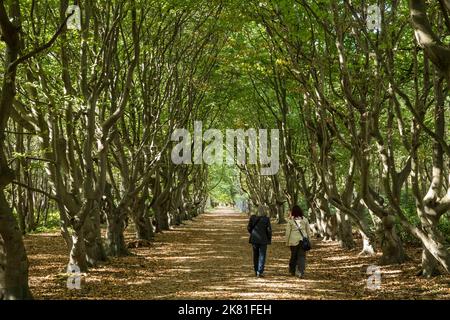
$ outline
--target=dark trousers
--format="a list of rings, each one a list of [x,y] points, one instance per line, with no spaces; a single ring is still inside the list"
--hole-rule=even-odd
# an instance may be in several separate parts
[[[252,245],[253,249],[253,257],[254,269],[255,273],[262,274],[263,274],[264,270],[265,262],[266,257],[267,245],[263,244],[254,244]]]
[[[291,274],[295,274],[296,271],[303,275],[305,271],[306,263],[306,254],[304,250],[302,248],[300,243],[299,245],[295,246],[290,246],[291,254],[290,260],[289,263],[289,269]]]

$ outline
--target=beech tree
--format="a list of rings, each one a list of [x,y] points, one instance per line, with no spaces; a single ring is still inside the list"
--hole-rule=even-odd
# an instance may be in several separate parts
[[[149,246],[157,233],[165,233],[204,212],[209,203],[231,203],[251,214],[259,206],[268,207],[270,217],[283,225],[292,206],[298,204],[304,208],[316,237],[324,241],[337,241],[344,251],[360,247],[360,254],[371,255],[381,251],[380,264],[404,264],[411,241],[421,245],[421,276],[430,277],[450,271],[448,236],[450,201],[448,88],[450,81],[450,2],[446,0],[377,1],[375,8],[363,0],[347,1],[262,0],[243,3],[236,1],[130,1],[0,0],[0,49],[2,82],[0,94],[0,299],[29,299],[28,262],[23,236],[57,224],[67,247],[67,270],[85,273],[112,258],[130,255],[130,247]],[[206,129],[279,129],[279,171],[270,176],[260,175],[263,164],[174,164],[171,158],[173,130],[183,128],[192,133],[200,120]],[[68,22],[79,18],[80,25],[71,26]],[[202,152],[209,143],[202,140]],[[192,151],[200,141],[192,141]],[[128,242],[130,231],[135,238]]]

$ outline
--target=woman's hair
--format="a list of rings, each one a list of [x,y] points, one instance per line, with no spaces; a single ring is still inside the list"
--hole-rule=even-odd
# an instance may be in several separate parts
[[[295,218],[302,217],[302,218],[304,217],[304,213],[300,206],[296,205],[295,204],[292,208],[291,215]]]
[[[266,216],[267,212],[266,214],[266,209],[264,205],[260,205],[259,207],[258,205],[257,216]]]

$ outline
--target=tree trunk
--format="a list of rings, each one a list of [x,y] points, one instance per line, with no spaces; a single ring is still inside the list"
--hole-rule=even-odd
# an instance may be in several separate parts
[[[79,268],[80,272],[88,272],[88,265],[86,257],[86,251],[84,237],[83,230],[82,226],[76,225],[78,226],[74,226],[73,230],[71,244],[72,242],[72,247],[70,251],[69,258],[69,267],[75,266],[75,267]]]
[[[315,217],[315,223],[318,235],[323,238],[325,237],[325,234],[326,224],[324,220],[323,213],[319,208],[320,202],[321,201],[315,198],[314,199],[314,205],[316,209],[315,211],[314,209]]]
[[[395,229],[394,218],[393,216],[387,216],[382,219],[383,231],[381,240],[381,244],[382,256],[380,260],[380,265],[400,264],[406,261],[406,255],[401,241],[397,234]]]
[[[442,266],[447,273],[450,272],[450,253],[445,243],[446,243],[442,235],[437,227],[438,223],[438,219],[428,219],[427,224],[423,227],[425,232],[423,232],[419,229],[416,229],[415,235],[419,238],[423,245],[422,260],[422,276],[431,277],[439,274],[438,265]]]
[[[8,204],[2,191],[0,194],[0,236],[3,240],[3,256],[3,260],[0,255],[0,278],[3,277],[0,281],[4,286],[0,288],[0,297],[6,300],[14,300],[33,299],[28,284],[28,261],[23,241],[21,232],[14,217],[11,209]]]
[[[154,236],[154,232],[152,224],[150,219],[148,216],[148,208],[145,203],[146,199],[148,196],[148,192],[144,192],[143,196],[135,202],[135,206],[132,211],[133,213],[132,217],[135,225],[136,232],[136,236],[137,240],[144,240],[151,241]]]
[[[157,225],[156,226],[156,232],[159,232],[170,229],[169,220],[169,216],[167,211],[160,205],[156,205],[158,206],[154,206],[155,216]]]
[[[367,255],[371,256],[375,254],[375,249],[371,237],[364,232],[365,231],[360,230],[360,233],[362,237],[363,242],[363,246],[362,251],[358,254],[361,255]]]
[[[22,187],[18,186],[17,189],[17,196],[15,192],[13,192],[13,197],[12,201],[17,203],[15,207],[17,213],[19,226],[21,231],[23,235],[25,235],[27,230],[26,223],[26,217],[25,202],[23,196]]]
[[[5,293],[4,289],[6,286],[5,287],[5,283],[6,277],[5,279],[6,261],[6,254],[4,250],[4,243],[2,238],[0,234],[0,301],[5,299]]]
[[[136,217],[135,217],[136,237],[139,240],[144,240],[151,241],[154,237],[154,233],[152,224],[150,219],[144,213]]]
[[[427,5],[425,0],[409,0],[411,22],[414,29],[417,42],[424,50],[427,55],[433,63],[446,78],[450,81],[450,48],[443,43],[438,35],[433,31],[433,27],[430,22],[427,15]]]
[[[172,224],[177,226],[181,225],[183,220],[182,213],[177,209],[172,209],[171,212],[170,216],[172,217]]]
[[[131,255],[126,245],[124,236],[125,224],[123,210],[126,210],[120,205],[116,208],[112,208],[107,215],[107,228],[106,241],[107,251],[108,255],[116,257]]]
[[[421,275],[428,278],[436,276],[440,274],[438,267],[439,263],[425,246],[423,246],[422,256],[422,260],[421,264],[422,268]]]
[[[355,247],[355,243],[353,238],[351,221],[349,219],[348,215],[345,214],[339,210],[337,210],[336,215],[338,227],[338,237],[340,246],[345,249],[352,249]]]
[[[21,186],[17,186],[17,194],[13,191],[13,196],[18,198],[16,199],[13,198],[13,206],[15,206],[18,217],[20,230],[24,236],[27,232],[27,205],[28,201],[26,199],[26,192]],[[25,159],[22,158],[17,160],[16,172],[16,176],[18,181],[24,181],[22,177],[22,171],[26,170],[22,168],[25,167]],[[23,135],[17,133],[16,138],[16,150],[20,155],[25,153],[23,142]],[[23,129],[18,124],[17,129],[18,133]]]
[[[100,215],[98,210],[94,208],[90,214],[87,218],[83,226],[84,238],[86,250],[87,261],[89,266],[93,267],[97,266],[101,262],[107,261],[106,253],[102,243],[100,223]]]
[[[26,231],[29,232],[34,231],[36,227],[35,206],[33,194],[29,188],[26,192],[27,207],[26,216]],[[31,176],[29,172],[25,172],[25,178],[27,182],[30,187],[32,185],[32,181]]]
[[[283,203],[277,202],[276,205],[276,210],[277,214],[278,224],[284,224],[286,223],[286,219],[284,209],[284,205]]]
[[[325,199],[323,195],[316,195],[316,204],[318,213],[316,217],[317,221],[317,226],[322,236],[324,241],[331,241],[335,240],[337,229],[336,217],[332,216],[329,211],[327,200]]]
[[[438,265],[441,263],[448,273],[450,270],[450,252],[445,246],[445,240],[438,229],[439,222],[442,212],[438,212],[437,208],[442,198],[441,195],[443,184],[445,168],[444,161],[444,153],[443,146],[435,140],[433,147],[433,160],[431,184],[422,202],[418,202],[417,211],[420,218],[423,229],[426,233],[428,239],[422,240],[423,244],[422,261],[422,276],[431,277],[439,274]],[[445,98],[443,86],[443,79],[435,74],[434,76],[435,98],[436,102],[434,111],[435,129],[436,135],[445,140],[446,131],[445,120]]]
[[[326,240],[331,241],[335,241],[337,236],[338,230],[337,220],[336,215],[331,215],[325,216],[326,226]]]
[[[366,211],[364,207],[360,201],[354,205],[357,213],[356,219],[358,219],[360,228],[359,229],[363,242],[363,246],[362,250],[358,255],[367,255],[371,256],[375,254],[375,235],[371,231],[368,224],[368,216]]]

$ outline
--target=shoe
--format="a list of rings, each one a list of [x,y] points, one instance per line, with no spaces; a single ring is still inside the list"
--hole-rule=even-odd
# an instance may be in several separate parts
[[[264,274],[261,273],[257,273],[257,277],[260,278],[264,278]]]
[[[296,276],[295,271],[294,272],[292,271],[291,271],[288,273],[292,276],[295,276],[295,274]]]

